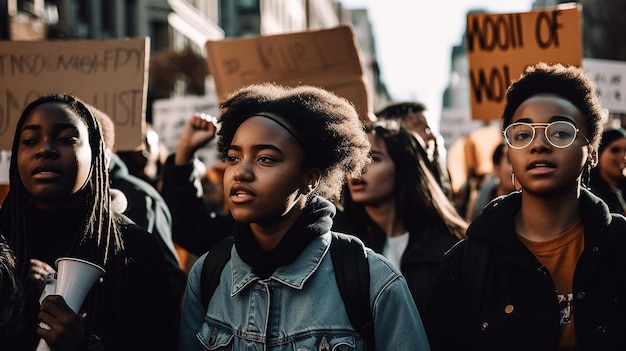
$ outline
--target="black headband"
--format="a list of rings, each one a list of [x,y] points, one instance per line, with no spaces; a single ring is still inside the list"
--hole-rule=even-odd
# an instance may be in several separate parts
[[[285,120],[280,116],[272,113],[266,112],[259,112],[261,113],[256,113],[252,116],[259,116],[267,118],[273,121],[278,124],[291,134],[296,141],[301,145],[303,145],[301,139],[297,134],[290,126],[283,122]]]

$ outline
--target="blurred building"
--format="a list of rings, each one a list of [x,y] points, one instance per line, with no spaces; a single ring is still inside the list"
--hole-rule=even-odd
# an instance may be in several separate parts
[[[345,23],[351,23],[358,41],[368,88],[375,110],[390,100],[385,85],[381,82],[371,27],[366,10],[348,10],[337,0],[0,0],[0,40],[100,39],[150,36],[151,50],[148,115],[150,121],[151,101],[174,96],[211,94],[213,87],[204,57],[204,45],[205,41],[247,36],[276,34],[330,28]]]

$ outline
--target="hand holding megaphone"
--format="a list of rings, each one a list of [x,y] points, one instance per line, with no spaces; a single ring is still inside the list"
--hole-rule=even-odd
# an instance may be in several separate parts
[[[78,313],[81,306],[86,296],[95,282],[104,275],[105,270],[99,266],[87,261],[75,258],[64,257],[56,260],[57,270],[56,288],[54,294],[62,296],[67,305],[74,313]],[[48,351],[50,350],[44,339],[41,339],[36,351]],[[41,328],[46,328],[43,324]]]

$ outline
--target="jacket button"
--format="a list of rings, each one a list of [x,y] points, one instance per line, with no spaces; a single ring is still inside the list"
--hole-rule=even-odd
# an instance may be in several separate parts
[[[484,331],[489,327],[489,324],[487,322],[483,322],[481,326],[481,330]]]
[[[586,297],[586,293],[584,292],[579,292],[576,294],[576,298],[579,300],[584,300]]]
[[[214,329],[211,334],[209,340],[209,345],[215,345],[215,344],[217,340],[217,329]]]
[[[592,249],[592,250],[594,253],[599,251],[599,247],[598,246],[594,246]]]
[[[506,305],[504,310],[506,314],[511,314],[514,310],[514,306],[509,304],[510,305]]]

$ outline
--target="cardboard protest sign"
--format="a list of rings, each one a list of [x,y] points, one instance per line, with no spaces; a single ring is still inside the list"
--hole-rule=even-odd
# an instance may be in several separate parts
[[[32,101],[41,96],[53,93],[66,93],[74,95],[107,113],[116,125],[116,150],[131,150],[141,145],[147,98],[147,79],[149,56],[149,38],[135,39],[52,41],[0,41],[0,149],[10,150],[17,122],[23,109]]]
[[[321,87],[351,101],[363,120],[369,120],[372,109],[365,84],[364,77],[354,36],[350,26],[340,26],[332,29],[284,34],[212,41],[206,42],[207,59],[210,73],[214,78],[219,100],[223,100],[235,90],[254,83],[273,82],[286,86],[311,85]]]
[[[479,120],[491,120],[500,118],[505,104],[505,91],[512,81],[518,78],[527,66],[538,62],[557,63],[567,65],[582,66],[581,6],[575,4],[566,6],[523,13],[501,14],[467,14],[466,48],[469,60],[470,92],[472,119]]]
[[[613,113],[626,113],[626,62],[587,58],[583,58],[583,68],[596,85],[596,91],[601,101],[602,107],[607,109]]]

